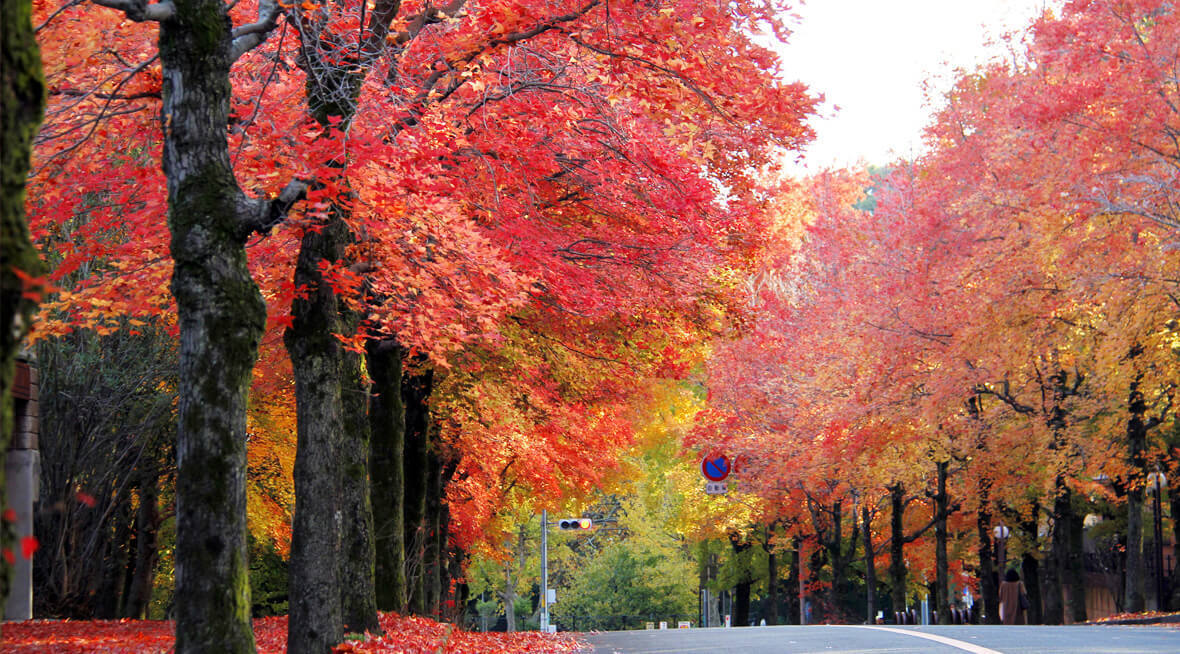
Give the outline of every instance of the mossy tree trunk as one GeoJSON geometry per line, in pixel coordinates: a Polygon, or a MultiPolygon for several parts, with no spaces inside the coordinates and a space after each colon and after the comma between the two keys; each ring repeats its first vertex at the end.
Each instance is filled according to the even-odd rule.
{"type": "Polygon", "coordinates": [[[266,306],[246,264],[245,240],[260,226],[263,205],[248,200],[237,185],[229,158],[226,138],[231,90],[228,73],[235,54],[226,4],[215,0],[174,0],[171,13],[161,20],[159,45],[163,79],[162,125],[164,132],[163,167],[167,179],[173,272],[171,288],[178,307],[180,342],[179,426],[177,439],[176,652],[251,652],[255,650],[250,618],[246,531],[246,420],[247,396],[266,318],[266,306]]]}
{"type": "MultiPolygon", "coordinates": [[[[1,0],[0,6],[0,144],[0,228],[0,371],[0,490],[5,487],[4,465],[14,426],[14,403],[11,394],[14,381],[16,356],[37,304],[26,292],[25,284],[15,271],[33,277],[41,276],[43,266],[31,242],[25,212],[25,188],[33,139],[42,120],[45,103],[45,88],[40,55],[31,22],[31,2],[27,0],[1,0]]],[[[5,606],[10,590],[11,567],[5,557],[0,557],[0,606],[5,606]]],[[[9,523],[0,521],[0,547],[13,548],[12,535],[9,523]]],[[[4,493],[0,492],[0,511],[8,508],[4,493]]]]}
{"type": "Polygon", "coordinates": [[[297,410],[297,450],[293,475],[296,501],[292,524],[288,642],[289,653],[324,654],[343,639],[341,559],[344,553],[342,479],[345,420],[343,415],[344,349],[335,335],[343,332],[340,301],[333,289],[322,277],[319,264],[323,261],[339,261],[348,240],[346,225],[333,214],[320,228],[304,230],[293,282],[309,291],[293,303],[293,323],[283,336],[293,365],[297,410]]]}
{"type": "Polygon", "coordinates": [[[394,339],[367,341],[368,368],[372,383],[369,411],[372,445],[371,468],[371,504],[374,510],[374,531],[376,558],[376,596],[378,608],[387,611],[404,611],[406,602],[404,502],[405,488],[403,464],[405,433],[405,412],[402,397],[402,365],[406,352],[394,339]]]}

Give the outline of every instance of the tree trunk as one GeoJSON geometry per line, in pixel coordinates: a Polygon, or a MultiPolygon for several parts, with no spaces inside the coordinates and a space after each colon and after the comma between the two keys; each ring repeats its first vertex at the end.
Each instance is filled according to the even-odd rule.
{"type": "Polygon", "coordinates": [[[141,483],[141,492],[136,521],[136,562],[123,613],[124,617],[135,619],[145,619],[150,602],[158,551],[158,532],[159,520],[158,497],[156,472],[153,467],[150,474],[145,475],[141,483]]]}
{"type": "Polygon", "coordinates": [[[424,518],[424,535],[426,539],[424,550],[424,571],[423,590],[424,604],[422,614],[437,619],[441,598],[441,551],[439,545],[441,525],[442,464],[435,450],[429,450],[428,455],[428,470],[426,512],[424,518]]]}
{"type": "Polygon", "coordinates": [[[226,139],[230,99],[231,29],[227,6],[219,0],[174,0],[174,16],[160,23],[159,48],[163,81],[161,118],[164,134],[162,163],[168,186],[168,211],[174,267],[171,288],[177,303],[180,332],[176,496],[176,597],[184,599],[176,604],[176,652],[253,652],[255,648],[250,616],[246,528],[246,406],[253,368],[266,321],[266,307],[247,265],[245,200],[232,171],[226,139]]]}
{"type": "Polygon", "coordinates": [[[937,480],[937,491],[934,497],[935,507],[935,555],[936,561],[935,598],[935,607],[938,614],[938,624],[951,624],[949,593],[948,534],[949,497],[946,489],[949,470],[949,461],[936,462],[937,480]]]}
{"type": "Polygon", "coordinates": [[[773,550],[768,550],[768,596],[767,600],[769,605],[768,610],[764,611],[764,616],[768,625],[775,625],[779,624],[779,606],[780,604],[779,593],[777,557],[773,550]]]}
{"type": "Polygon", "coordinates": [[[1046,563],[1044,597],[1044,624],[1064,624],[1064,590],[1069,552],[1069,520],[1072,512],[1070,507],[1071,499],[1069,490],[1066,486],[1064,475],[1058,475],[1055,482],[1055,496],[1053,506],[1051,542],[1051,551],[1046,563]]]}
{"type": "Polygon", "coordinates": [[[512,578],[512,570],[513,562],[509,561],[505,566],[506,578],[506,586],[502,596],[505,608],[506,624],[506,631],[510,633],[516,631],[515,601],[516,597],[515,589],[512,578]]]}
{"type": "Polygon", "coordinates": [[[372,436],[371,495],[375,515],[376,587],[378,608],[387,611],[404,611],[406,604],[404,499],[405,489],[403,462],[405,435],[405,415],[402,397],[402,364],[406,351],[392,339],[367,342],[368,369],[373,381],[369,413],[372,436]]]}
{"type": "Polygon", "coordinates": [[[418,374],[403,378],[403,400],[405,407],[404,498],[405,541],[407,545],[407,596],[410,612],[423,616],[426,611],[424,591],[424,553],[427,540],[425,518],[428,483],[428,449],[430,422],[428,401],[433,385],[432,371],[426,370],[418,374]]]}
{"type": "Polygon", "coordinates": [[[990,496],[991,480],[981,477],[978,484],[979,504],[976,522],[978,542],[977,554],[979,559],[979,587],[987,624],[1000,624],[998,593],[998,577],[1003,571],[997,571],[993,559],[992,530],[990,506],[990,496]]]}
{"type": "Polygon", "coordinates": [[[890,554],[890,575],[892,612],[896,613],[906,610],[906,569],[904,557],[904,511],[905,505],[904,488],[900,483],[889,487],[891,507],[890,554]]]}
{"type": "Polygon", "coordinates": [[[1125,482],[1127,486],[1127,535],[1125,579],[1126,612],[1142,612],[1145,608],[1145,564],[1143,556],[1143,527],[1144,477],[1146,465],[1145,455],[1147,430],[1145,420],[1146,406],[1137,381],[1132,382],[1129,397],[1129,418],[1127,426],[1127,451],[1131,477],[1125,482]]]}
{"type": "Polygon", "coordinates": [[[1073,624],[1081,624],[1087,621],[1084,546],[1084,520],[1079,512],[1071,509],[1068,520],[1069,542],[1066,576],[1068,583],[1070,598],[1070,616],[1073,624]]]}
{"type": "MultiPolygon", "coordinates": [[[[1031,548],[1022,556],[1021,567],[1021,572],[1026,588],[1030,606],[1027,615],[1028,624],[1043,624],[1042,599],[1039,562],[1033,551],[1037,548],[1031,548]]],[[[1038,543],[1038,521],[1040,514],[1040,502],[1034,502],[1029,513],[1029,518],[1020,522],[1020,529],[1024,532],[1026,541],[1033,544],[1038,543]]]]}
{"type": "Polygon", "coordinates": [[[872,517],[868,506],[863,506],[861,510],[861,520],[863,528],[863,538],[866,590],[867,624],[875,624],[876,614],[876,602],[877,582],[875,566],[875,554],[872,539],[871,521],[872,517]]]}
{"type": "MultiPolygon", "coordinates": [[[[360,353],[344,350],[342,364],[343,446],[340,453],[342,471],[341,484],[343,523],[343,556],[341,560],[341,589],[342,618],[345,631],[356,633],[381,633],[378,621],[375,582],[375,553],[373,515],[370,493],[370,469],[369,388],[360,353]]],[[[354,319],[345,328],[351,333],[357,326],[354,319]]]]}
{"type": "Polygon", "coordinates": [[[800,567],[802,546],[800,538],[796,536],[793,540],[786,584],[786,600],[785,605],[786,617],[785,624],[794,625],[800,625],[802,592],[800,581],[801,577],[800,567]]]}
{"type": "Polygon", "coordinates": [[[345,556],[343,537],[344,525],[342,482],[345,421],[343,411],[344,348],[334,334],[345,333],[341,318],[341,304],[330,284],[323,280],[319,263],[343,258],[349,230],[333,212],[321,227],[305,229],[295,269],[294,285],[307,290],[306,295],[297,297],[293,305],[293,323],[284,336],[294,371],[297,412],[297,449],[294,472],[296,502],[292,523],[288,641],[288,651],[294,654],[324,654],[343,639],[341,559],[345,556]]]}
{"type": "MultiPolygon", "coordinates": [[[[0,89],[0,175],[0,323],[0,489],[6,488],[5,464],[14,429],[14,401],[12,397],[16,358],[38,302],[27,294],[25,284],[15,272],[20,271],[32,277],[39,277],[44,269],[37,252],[31,242],[25,211],[25,185],[29,168],[32,143],[42,119],[45,105],[45,87],[40,53],[31,21],[31,2],[27,0],[4,0],[0,6],[0,68],[3,74],[0,89]]],[[[6,606],[10,591],[12,567],[4,557],[0,557],[0,607],[6,606]]],[[[15,533],[9,521],[0,521],[0,548],[14,549],[15,533]]],[[[9,508],[5,492],[0,494],[0,513],[9,508]]]]}

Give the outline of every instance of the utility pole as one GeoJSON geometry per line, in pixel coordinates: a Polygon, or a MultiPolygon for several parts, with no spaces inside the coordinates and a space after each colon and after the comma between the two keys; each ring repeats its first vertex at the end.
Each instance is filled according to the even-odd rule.
{"type": "Polygon", "coordinates": [[[541,519],[541,598],[540,628],[542,633],[548,633],[549,629],[549,616],[547,575],[548,570],[547,551],[547,529],[548,525],[547,516],[547,510],[543,509],[541,519]]]}

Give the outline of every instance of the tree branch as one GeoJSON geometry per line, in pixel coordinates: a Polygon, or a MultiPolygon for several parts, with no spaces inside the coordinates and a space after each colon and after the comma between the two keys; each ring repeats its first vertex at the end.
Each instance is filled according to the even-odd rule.
{"type": "Polygon", "coordinates": [[[131,20],[137,22],[155,21],[159,22],[171,19],[175,13],[175,8],[171,0],[167,0],[153,4],[149,4],[144,0],[91,0],[94,4],[121,11],[131,20]]]}
{"type": "Polygon", "coordinates": [[[235,61],[247,52],[262,44],[277,24],[280,8],[277,0],[261,0],[259,4],[258,17],[255,22],[242,25],[232,30],[232,40],[231,61],[235,61]]]}
{"type": "Polygon", "coordinates": [[[290,181],[275,198],[268,200],[254,198],[247,200],[240,213],[243,237],[253,233],[266,234],[274,227],[284,221],[291,208],[297,203],[305,198],[309,187],[309,181],[296,178],[290,181]]]}

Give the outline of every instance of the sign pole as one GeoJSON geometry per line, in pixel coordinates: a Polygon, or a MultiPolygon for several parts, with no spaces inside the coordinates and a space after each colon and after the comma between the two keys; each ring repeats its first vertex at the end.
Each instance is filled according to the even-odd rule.
{"type": "Polygon", "coordinates": [[[542,633],[549,633],[549,626],[548,590],[547,583],[547,529],[548,525],[547,518],[547,510],[543,509],[541,519],[541,596],[540,629],[542,633]]]}

